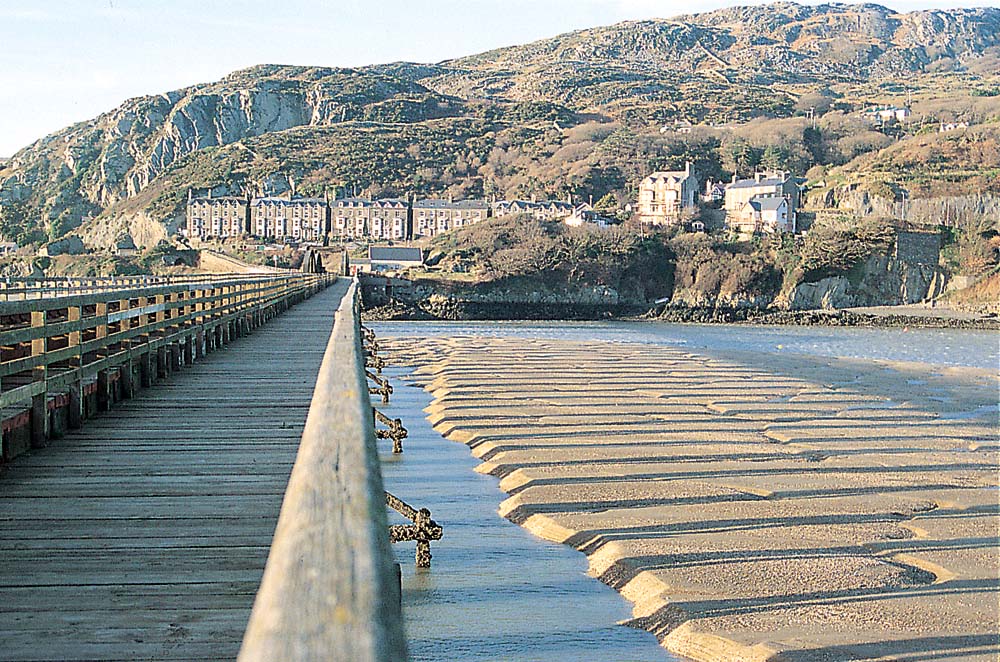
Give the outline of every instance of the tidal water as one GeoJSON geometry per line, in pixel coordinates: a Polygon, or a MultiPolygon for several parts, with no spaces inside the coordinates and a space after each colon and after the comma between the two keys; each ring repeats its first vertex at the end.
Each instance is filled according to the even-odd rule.
{"type": "MultiPolygon", "coordinates": [[[[394,551],[403,569],[403,596],[408,640],[413,660],[563,660],[618,661],[673,660],[648,633],[615,623],[630,618],[630,605],[611,589],[586,575],[585,556],[567,547],[543,541],[497,515],[497,505],[505,498],[495,478],[474,473],[477,461],[463,445],[443,439],[429,425],[422,410],[430,401],[430,395],[402,379],[407,370],[387,370],[396,392],[385,413],[402,418],[409,431],[403,457],[393,457],[385,446],[382,458],[386,488],[415,507],[427,507],[444,527],[444,539],[432,545],[433,568],[417,572],[413,564],[413,543],[396,545],[394,551]]],[[[372,325],[379,336],[435,337],[490,336],[656,344],[727,358],[737,355],[766,365],[769,356],[799,357],[803,360],[841,358],[925,363],[928,369],[959,366],[997,370],[1000,365],[1000,333],[989,331],[704,325],[683,325],[649,322],[546,323],[542,322],[387,322],[372,325]]]]}
{"type": "Polygon", "coordinates": [[[465,445],[446,440],[432,429],[422,410],[431,400],[429,393],[400,379],[405,370],[385,370],[395,388],[390,405],[378,407],[391,416],[402,418],[410,436],[404,440],[404,455],[393,457],[387,441],[380,447],[385,488],[414,507],[429,507],[433,518],[444,527],[444,539],[431,544],[432,569],[417,571],[414,566],[414,543],[394,544],[394,552],[403,572],[403,604],[410,658],[417,661],[604,661],[639,662],[673,660],[648,632],[616,624],[631,617],[630,605],[612,589],[586,575],[586,557],[568,547],[542,540],[496,514],[498,505],[506,496],[497,486],[498,479],[473,472],[478,462],[465,445]]]}
{"type": "Polygon", "coordinates": [[[385,322],[377,324],[381,334],[389,335],[450,336],[477,335],[491,337],[517,337],[668,345],[691,350],[746,351],[752,352],[915,362],[939,365],[997,369],[1000,362],[1000,333],[993,331],[934,329],[873,328],[679,324],[650,321],[634,322],[516,322],[385,322]]]}

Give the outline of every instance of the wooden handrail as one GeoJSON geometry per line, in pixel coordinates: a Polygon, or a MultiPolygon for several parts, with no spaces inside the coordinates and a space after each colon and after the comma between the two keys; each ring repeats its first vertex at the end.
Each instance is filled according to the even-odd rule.
{"type": "MultiPolygon", "coordinates": [[[[49,435],[47,411],[48,399],[66,394],[77,409],[84,383],[119,378],[132,383],[133,368],[160,370],[167,357],[177,365],[195,360],[208,350],[246,332],[296,302],[312,295],[336,279],[332,275],[292,273],[275,275],[186,277],[154,282],[142,278],[106,279],[100,290],[71,293],[52,290],[47,297],[0,302],[0,408],[24,406],[29,400],[32,414],[31,432],[33,444],[42,446],[49,435]]],[[[78,410],[70,418],[79,418],[78,410]]]]}
{"type": "Polygon", "coordinates": [[[366,379],[360,329],[359,300],[356,281],[342,300],[320,370],[300,447],[288,484],[262,582],[257,595],[239,657],[242,662],[303,661],[381,662],[406,659],[399,591],[389,543],[387,518],[366,379]]]}

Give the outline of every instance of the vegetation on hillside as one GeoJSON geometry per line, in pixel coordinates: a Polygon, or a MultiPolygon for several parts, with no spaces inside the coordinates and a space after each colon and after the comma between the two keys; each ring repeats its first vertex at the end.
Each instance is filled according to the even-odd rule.
{"type": "Polygon", "coordinates": [[[458,197],[542,197],[600,201],[607,209],[633,202],[639,180],[654,169],[679,169],[690,159],[701,178],[725,179],[761,168],[781,168],[808,175],[820,206],[836,206],[836,188],[863,183],[884,198],[978,195],[998,188],[1000,107],[1000,10],[993,8],[898,14],[877,5],[823,5],[814,8],[781,2],[763,7],[735,8],[674,19],[621,23],[433,65],[398,63],[353,69],[266,65],[235,72],[222,80],[127,102],[119,108],[46,137],[0,165],[0,232],[6,238],[32,244],[65,235],[93,216],[98,224],[138,214],[167,224],[180,218],[188,188],[235,192],[361,193],[372,196],[452,194],[458,197]],[[870,105],[910,103],[914,114],[908,122],[876,127],[862,113],[870,105]],[[939,122],[962,120],[974,126],[949,134],[935,134],[939,122]]]}
{"type": "MultiPolygon", "coordinates": [[[[801,240],[779,236],[762,236],[750,241],[735,241],[731,237],[679,232],[646,232],[625,225],[608,229],[570,228],[558,223],[539,223],[518,215],[491,220],[437,237],[431,243],[429,260],[434,278],[490,286],[515,284],[520,288],[610,288],[629,301],[649,304],[656,299],[673,298],[675,303],[764,307],[797,284],[816,282],[829,276],[852,276],[872,255],[891,253],[897,231],[883,219],[871,218],[851,227],[821,226],[801,240]]],[[[993,268],[997,265],[995,252],[991,257],[993,268]]]]}

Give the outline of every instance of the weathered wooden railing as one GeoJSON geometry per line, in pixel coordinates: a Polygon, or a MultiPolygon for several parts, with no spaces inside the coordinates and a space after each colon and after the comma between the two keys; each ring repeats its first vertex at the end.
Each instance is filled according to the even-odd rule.
{"type": "Polygon", "coordinates": [[[145,275],[133,276],[89,277],[42,277],[0,278],[0,301],[14,301],[96,293],[156,286],[179,286],[212,282],[225,282],[237,279],[260,279],[274,276],[287,277],[290,272],[277,270],[270,268],[263,268],[261,272],[252,273],[197,274],[162,276],[145,275]]]}
{"type": "Polygon", "coordinates": [[[2,455],[6,461],[32,446],[42,446],[51,438],[121,398],[131,397],[138,385],[146,386],[156,379],[249,331],[332,282],[333,276],[292,273],[280,275],[193,276],[165,279],[146,277],[82,280],[73,284],[30,281],[16,288],[16,297],[0,301],[0,400],[3,426],[2,455]]]}
{"type": "Polygon", "coordinates": [[[389,530],[365,368],[365,353],[362,345],[357,284],[353,284],[341,304],[320,370],[296,462],[290,476],[262,582],[256,598],[239,657],[241,661],[318,660],[362,662],[406,659],[398,580],[389,545],[389,530]]]}

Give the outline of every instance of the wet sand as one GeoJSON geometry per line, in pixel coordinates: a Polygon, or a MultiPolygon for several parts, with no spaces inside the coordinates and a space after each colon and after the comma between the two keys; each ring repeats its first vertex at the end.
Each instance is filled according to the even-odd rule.
{"type": "Polygon", "coordinates": [[[568,544],[587,555],[590,572],[634,603],[634,624],[652,631],[669,651],[699,661],[997,660],[998,605],[997,376],[989,371],[873,361],[731,352],[699,355],[671,347],[615,343],[475,337],[471,338],[384,338],[385,353],[398,363],[416,366],[415,377],[435,397],[426,414],[438,433],[469,446],[481,463],[476,470],[497,476],[508,496],[499,513],[544,538],[568,544]]]}

